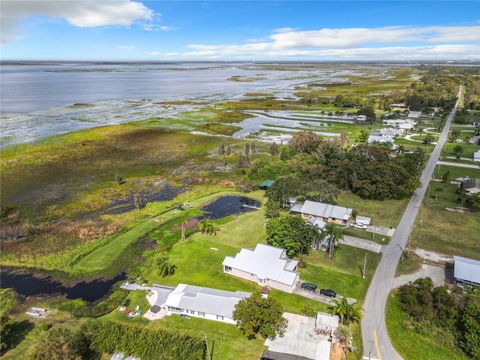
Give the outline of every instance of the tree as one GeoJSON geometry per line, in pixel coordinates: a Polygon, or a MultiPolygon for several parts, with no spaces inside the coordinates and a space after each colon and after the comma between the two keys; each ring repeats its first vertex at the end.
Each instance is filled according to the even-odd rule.
{"type": "Polygon", "coordinates": [[[42,340],[39,345],[35,349],[31,359],[35,360],[80,360],[84,358],[88,350],[86,339],[79,333],[75,333],[66,328],[55,328],[48,331],[47,335],[42,340]]]}
{"type": "Polygon", "coordinates": [[[457,129],[452,129],[448,137],[450,142],[454,142],[458,139],[460,135],[460,131],[457,129]]]}
{"type": "Polygon", "coordinates": [[[272,143],[270,146],[270,154],[273,156],[277,156],[279,153],[279,147],[276,143],[272,143]]]}
{"type": "Polygon", "coordinates": [[[158,268],[158,271],[161,277],[163,278],[174,275],[176,269],[176,265],[172,264],[169,263],[169,259],[168,256],[161,256],[157,259],[156,264],[158,268]]]}
{"type": "Polygon", "coordinates": [[[460,318],[460,329],[461,333],[460,346],[472,359],[480,359],[480,288],[472,288],[467,294],[465,298],[463,312],[460,318]]]}
{"type": "Polygon", "coordinates": [[[345,325],[340,325],[335,331],[335,336],[338,340],[341,346],[342,346],[343,352],[345,355],[345,350],[347,347],[349,343],[349,341],[351,337],[351,333],[349,327],[345,325]]]}
{"type": "Polygon", "coordinates": [[[365,107],[361,107],[357,112],[357,115],[365,115],[369,121],[374,121],[376,117],[374,109],[372,106],[363,106],[365,107]]]}
{"type": "Polygon", "coordinates": [[[433,138],[432,134],[428,133],[425,137],[423,141],[424,144],[428,145],[432,143],[433,142],[433,138]]]}
{"type": "Polygon", "coordinates": [[[450,173],[450,171],[448,170],[442,174],[442,178],[441,178],[443,183],[447,183],[449,179],[450,173]]]}
{"type": "Polygon", "coordinates": [[[218,152],[219,156],[224,156],[225,154],[225,143],[222,143],[219,147],[218,152]]]}
{"type": "Polygon", "coordinates": [[[282,217],[270,218],[266,225],[267,239],[268,244],[285,249],[288,256],[292,257],[302,253],[308,253],[314,235],[312,227],[306,224],[302,218],[298,216],[293,217],[291,216],[280,216],[282,217]]]}
{"type": "Polygon", "coordinates": [[[340,227],[334,224],[327,224],[324,229],[322,233],[324,238],[327,238],[328,242],[328,247],[327,249],[330,259],[333,255],[335,247],[338,244],[339,240],[343,239],[343,229],[340,227]]]}
{"type": "Polygon", "coordinates": [[[142,198],[140,193],[137,192],[133,194],[134,205],[138,212],[139,211],[140,211],[142,207],[142,198]]]}
{"type": "Polygon", "coordinates": [[[280,207],[277,201],[274,201],[269,199],[266,204],[265,209],[265,217],[269,218],[278,217],[280,214],[280,207]]]}
{"type": "Polygon", "coordinates": [[[476,193],[469,196],[467,202],[471,207],[477,210],[480,210],[480,193],[476,193]]]}
{"type": "Polygon", "coordinates": [[[271,298],[263,298],[257,291],[253,295],[240,301],[235,307],[233,314],[233,318],[236,322],[240,330],[250,339],[255,338],[258,333],[265,338],[274,338],[278,335],[281,335],[286,331],[287,321],[282,315],[283,309],[280,303],[271,298]]]}
{"type": "Polygon", "coordinates": [[[216,235],[216,233],[220,230],[213,222],[208,219],[203,219],[198,223],[198,227],[200,231],[204,234],[216,235]]]}
{"type": "Polygon", "coordinates": [[[363,317],[363,313],[361,309],[358,304],[349,304],[345,296],[340,299],[335,299],[333,302],[334,305],[330,306],[328,309],[333,315],[338,315],[340,319],[340,323],[344,325],[348,325],[352,323],[358,323],[361,319],[363,317]]]}
{"type": "Polygon", "coordinates": [[[289,146],[297,152],[309,153],[313,153],[318,147],[321,142],[320,138],[311,131],[302,131],[295,134],[289,142],[289,146]]]}
{"type": "Polygon", "coordinates": [[[463,151],[463,147],[461,145],[457,145],[453,148],[453,152],[455,155],[457,160],[461,159],[460,158],[460,154],[461,155],[463,151]]]}
{"type": "Polygon", "coordinates": [[[10,339],[12,332],[12,324],[10,320],[10,318],[7,312],[3,311],[0,314],[0,353],[7,349],[10,345],[10,339]]]}
{"type": "Polygon", "coordinates": [[[368,131],[363,129],[360,132],[359,138],[361,142],[367,142],[369,135],[368,131]]]}
{"type": "Polygon", "coordinates": [[[304,316],[311,317],[315,317],[316,313],[316,312],[311,305],[307,304],[305,304],[302,309],[302,313],[304,316]]]}

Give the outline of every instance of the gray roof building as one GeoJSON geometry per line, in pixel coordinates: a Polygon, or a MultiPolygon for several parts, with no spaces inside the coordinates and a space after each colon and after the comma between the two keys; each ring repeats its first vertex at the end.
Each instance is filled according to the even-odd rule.
{"type": "Polygon", "coordinates": [[[458,256],[454,256],[454,277],[457,281],[472,284],[480,284],[480,261],[478,260],[471,259],[458,256]]]}
{"type": "Polygon", "coordinates": [[[311,216],[318,217],[326,219],[331,219],[335,220],[348,221],[352,213],[352,209],[344,207],[323,203],[316,202],[307,200],[302,204],[297,204],[291,208],[291,212],[311,216]]]}

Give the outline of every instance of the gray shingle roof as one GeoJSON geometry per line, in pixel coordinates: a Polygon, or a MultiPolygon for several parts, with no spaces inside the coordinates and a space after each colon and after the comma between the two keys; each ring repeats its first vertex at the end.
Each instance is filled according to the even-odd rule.
{"type": "Polygon", "coordinates": [[[458,256],[454,256],[454,275],[455,279],[480,284],[480,261],[478,260],[471,259],[458,256]]]}
{"type": "Polygon", "coordinates": [[[297,267],[298,261],[283,258],[284,249],[263,244],[257,244],[256,249],[243,249],[233,257],[226,257],[222,265],[253,274],[260,279],[270,279],[290,286],[294,286],[297,280],[299,274],[292,270],[297,267]]]}

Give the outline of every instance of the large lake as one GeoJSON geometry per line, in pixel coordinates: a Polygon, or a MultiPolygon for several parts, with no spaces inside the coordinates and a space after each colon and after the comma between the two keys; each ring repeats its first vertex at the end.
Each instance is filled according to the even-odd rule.
{"type": "Polygon", "coordinates": [[[60,65],[4,65],[0,67],[1,84],[0,103],[1,127],[0,145],[4,147],[9,145],[34,141],[44,137],[97,126],[116,124],[145,119],[152,116],[173,117],[181,111],[193,110],[191,106],[176,107],[158,105],[158,101],[179,100],[193,100],[216,101],[245,97],[245,93],[257,91],[272,93],[279,98],[291,97],[297,88],[311,82],[320,83],[341,82],[347,80],[341,76],[361,73],[364,69],[358,66],[336,64],[317,66],[273,68],[269,65],[253,64],[195,63],[179,64],[126,64],[116,65],[106,64],[76,65],[70,64],[60,65]],[[73,107],[73,103],[83,103],[94,104],[89,107],[73,107]],[[232,81],[231,76],[237,77],[242,81],[232,81]]]}

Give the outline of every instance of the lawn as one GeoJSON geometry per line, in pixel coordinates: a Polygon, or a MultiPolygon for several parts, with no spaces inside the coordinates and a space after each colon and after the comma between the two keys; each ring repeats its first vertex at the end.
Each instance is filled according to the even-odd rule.
{"type": "Polygon", "coordinates": [[[395,348],[405,360],[465,360],[469,358],[464,355],[452,344],[453,339],[451,334],[431,329],[426,329],[422,332],[417,331],[412,328],[408,316],[402,312],[398,295],[392,293],[388,300],[386,310],[386,316],[387,328],[390,339],[395,348]]]}
{"type": "Polygon", "coordinates": [[[471,158],[473,158],[473,153],[478,150],[480,150],[480,146],[478,145],[469,144],[465,143],[455,143],[447,142],[444,147],[443,152],[442,150],[442,155],[447,156],[456,156],[455,152],[452,150],[457,146],[461,146],[463,150],[460,154],[460,157],[471,158]]]}
{"type": "Polygon", "coordinates": [[[388,244],[391,238],[390,236],[377,234],[373,232],[371,232],[364,230],[351,227],[346,227],[344,230],[344,234],[347,235],[358,237],[364,239],[373,241],[380,244],[384,245],[388,244]]]}
{"type": "Polygon", "coordinates": [[[371,217],[373,225],[378,225],[395,227],[399,222],[408,203],[409,199],[395,200],[369,200],[363,199],[349,192],[342,191],[337,200],[338,205],[351,208],[359,214],[359,215],[371,217]]]}
{"type": "Polygon", "coordinates": [[[480,169],[468,168],[444,165],[437,165],[433,177],[439,179],[440,179],[445,172],[449,172],[448,178],[451,180],[458,177],[463,177],[468,176],[472,178],[480,178],[480,169]]]}

